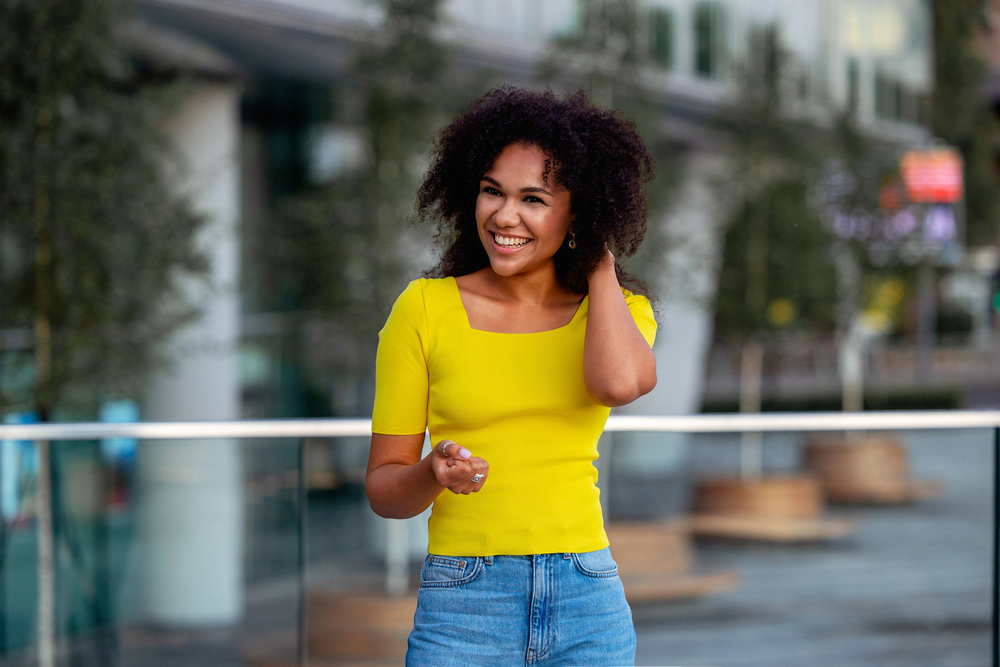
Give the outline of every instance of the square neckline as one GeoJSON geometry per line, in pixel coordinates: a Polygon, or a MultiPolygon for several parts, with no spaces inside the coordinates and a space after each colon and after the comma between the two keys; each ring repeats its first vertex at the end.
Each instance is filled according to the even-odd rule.
{"type": "Polygon", "coordinates": [[[462,298],[460,289],[454,276],[446,277],[454,287],[454,294],[457,300],[458,306],[462,314],[462,319],[467,329],[476,332],[494,335],[526,336],[553,333],[565,330],[572,326],[580,316],[585,302],[587,302],[589,295],[585,295],[579,304],[576,311],[570,321],[566,324],[556,328],[534,332],[499,332],[483,330],[472,327],[462,298]]]}

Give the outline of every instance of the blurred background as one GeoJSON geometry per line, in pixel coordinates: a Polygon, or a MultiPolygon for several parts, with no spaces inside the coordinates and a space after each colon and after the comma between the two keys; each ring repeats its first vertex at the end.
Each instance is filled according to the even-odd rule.
{"type": "MultiPolygon", "coordinates": [[[[370,417],[377,335],[399,291],[436,260],[432,230],[411,224],[412,205],[437,131],[497,84],[578,91],[633,118],[658,162],[646,243],[628,266],[658,294],[658,388],[619,413],[653,415],[723,412],[1000,408],[1000,3],[993,0],[177,0],[0,0],[0,414],[5,424],[370,417]]],[[[426,516],[390,523],[372,514],[362,493],[368,438],[147,441],[54,441],[50,452],[23,441],[0,441],[0,665],[38,663],[38,511],[51,500],[58,665],[296,665],[305,584],[311,665],[400,665],[426,539],[426,516]]],[[[604,435],[599,466],[605,514],[621,528],[612,538],[636,610],[640,665],[987,664],[989,637],[991,433],[941,432],[839,437],[615,433],[604,435]],[[649,563],[629,557],[655,548],[671,555],[649,563]]]]}

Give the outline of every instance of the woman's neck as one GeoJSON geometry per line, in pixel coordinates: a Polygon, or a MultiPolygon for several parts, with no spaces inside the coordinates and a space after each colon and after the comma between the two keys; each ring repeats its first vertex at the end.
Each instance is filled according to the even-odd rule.
{"type": "Polygon", "coordinates": [[[570,294],[560,283],[557,278],[554,265],[528,273],[522,273],[509,276],[503,276],[496,273],[489,265],[483,269],[485,280],[498,295],[502,295],[505,299],[527,305],[538,306],[544,306],[565,301],[570,294]]]}

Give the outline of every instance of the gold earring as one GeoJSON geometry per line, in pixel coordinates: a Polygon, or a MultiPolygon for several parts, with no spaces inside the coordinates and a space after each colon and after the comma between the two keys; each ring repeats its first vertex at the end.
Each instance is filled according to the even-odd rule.
{"type": "Polygon", "coordinates": [[[575,234],[572,232],[570,232],[571,239],[568,244],[569,248],[571,249],[575,249],[576,247],[575,234]]]}

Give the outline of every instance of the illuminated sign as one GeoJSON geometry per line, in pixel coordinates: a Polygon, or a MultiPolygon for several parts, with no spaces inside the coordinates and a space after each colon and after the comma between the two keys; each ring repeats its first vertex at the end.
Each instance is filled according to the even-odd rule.
{"type": "Polygon", "coordinates": [[[949,206],[935,206],[925,210],[911,207],[905,208],[891,214],[879,216],[873,215],[854,215],[838,212],[833,215],[831,227],[835,235],[846,240],[851,239],[868,242],[897,244],[906,240],[918,240],[925,245],[934,247],[959,240],[959,231],[954,212],[949,206]]]}
{"type": "Polygon", "coordinates": [[[931,149],[916,149],[906,152],[900,161],[900,172],[910,200],[916,203],[956,203],[961,201],[964,197],[962,156],[953,148],[935,148],[931,149]]]}

